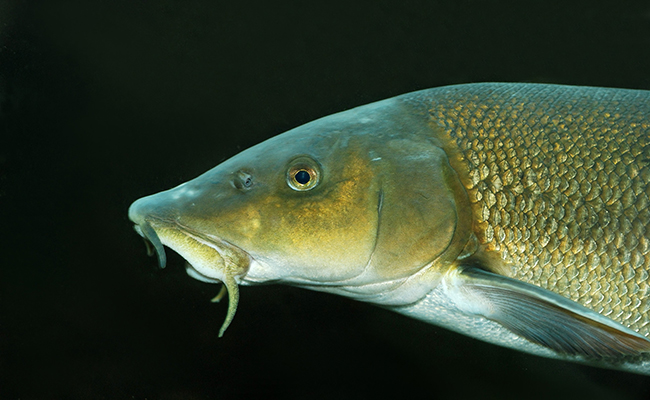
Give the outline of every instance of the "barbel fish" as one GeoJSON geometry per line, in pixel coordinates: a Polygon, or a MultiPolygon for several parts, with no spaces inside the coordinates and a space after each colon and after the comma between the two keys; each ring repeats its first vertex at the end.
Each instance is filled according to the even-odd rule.
{"type": "Polygon", "coordinates": [[[223,283],[229,298],[228,312],[220,336],[233,320],[239,298],[238,285],[281,283],[332,293],[367,302],[479,339],[537,355],[650,375],[650,231],[650,91],[537,84],[486,83],[448,86],[410,93],[328,116],[283,133],[244,151],[194,179],[172,189],[137,200],[128,210],[137,232],[153,246],[162,268],[165,264],[164,244],[186,258],[190,276],[208,282],[223,283]]]}

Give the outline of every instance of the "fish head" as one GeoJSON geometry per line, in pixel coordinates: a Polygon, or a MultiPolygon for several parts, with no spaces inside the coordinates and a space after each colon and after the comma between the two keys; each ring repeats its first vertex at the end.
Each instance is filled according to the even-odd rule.
{"type": "Polygon", "coordinates": [[[424,296],[419,284],[405,284],[433,264],[442,265],[457,257],[467,241],[467,220],[456,212],[460,188],[444,152],[423,134],[429,127],[420,123],[423,118],[410,118],[405,106],[391,99],[320,119],[272,138],[242,152],[196,178],[172,189],[139,199],[130,206],[129,215],[139,233],[153,244],[164,266],[164,244],[188,260],[190,275],[201,280],[224,282],[230,294],[241,284],[277,282],[307,287],[383,304],[395,304],[424,296]]]}

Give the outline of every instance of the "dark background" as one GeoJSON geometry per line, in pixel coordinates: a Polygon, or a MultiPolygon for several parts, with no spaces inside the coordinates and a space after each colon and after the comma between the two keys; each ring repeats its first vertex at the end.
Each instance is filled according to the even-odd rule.
{"type": "Polygon", "coordinates": [[[128,399],[335,398],[539,398],[642,399],[650,397],[650,378],[542,359],[478,342],[369,305],[334,296],[279,286],[243,288],[237,316],[223,339],[216,338],[227,306],[208,303],[219,287],[195,281],[185,275],[182,259],[170,251],[168,268],[159,271],[126,217],[132,200],[176,185],[199,174],[241,150],[271,136],[324,115],[410,91],[448,84],[485,81],[524,81],[650,89],[650,2],[416,1],[238,2],[162,0],[150,1],[0,1],[0,399],[128,399]]]}

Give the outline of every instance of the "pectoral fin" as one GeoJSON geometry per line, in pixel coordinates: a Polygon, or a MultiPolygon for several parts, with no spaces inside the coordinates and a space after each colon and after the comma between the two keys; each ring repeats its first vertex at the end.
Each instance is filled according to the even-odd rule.
{"type": "Polygon", "coordinates": [[[544,346],[562,354],[588,357],[597,359],[629,355],[633,356],[650,351],[650,341],[639,334],[577,303],[548,290],[510,278],[495,274],[473,267],[462,267],[449,273],[444,279],[445,291],[461,310],[468,313],[482,316],[496,322],[514,333],[532,342],[544,346]]]}

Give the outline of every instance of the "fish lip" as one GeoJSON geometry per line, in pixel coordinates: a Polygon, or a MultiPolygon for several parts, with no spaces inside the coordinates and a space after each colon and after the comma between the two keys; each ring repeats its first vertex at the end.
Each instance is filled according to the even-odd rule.
{"type": "MultiPolygon", "coordinates": [[[[219,237],[202,233],[186,225],[182,224],[179,220],[150,215],[145,220],[143,224],[136,224],[135,228],[138,232],[142,231],[144,239],[150,241],[159,257],[159,262],[162,258],[161,266],[163,269],[166,258],[164,251],[164,247],[154,227],[173,229],[193,239],[203,246],[207,246],[214,250],[222,257],[226,254],[228,250],[233,251],[245,257],[247,261],[245,266],[239,274],[233,275],[236,280],[241,280],[248,272],[252,258],[250,254],[242,248],[219,237]]],[[[202,276],[209,279],[216,279],[202,273],[193,265],[188,261],[191,268],[202,276]]],[[[184,255],[179,253],[183,258],[187,258],[184,255]]]]}

